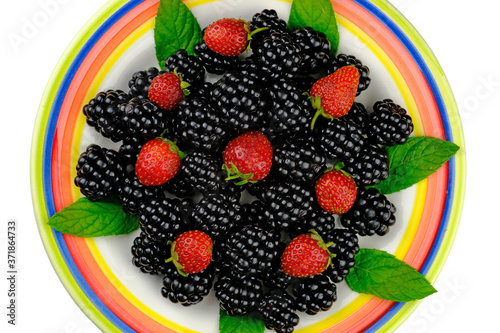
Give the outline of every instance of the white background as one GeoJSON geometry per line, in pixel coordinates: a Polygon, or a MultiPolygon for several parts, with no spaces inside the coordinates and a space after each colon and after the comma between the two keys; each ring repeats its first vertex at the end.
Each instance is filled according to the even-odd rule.
{"type": "MultiPolygon", "coordinates": [[[[500,332],[497,316],[499,299],[497,245],[500,226],[497,189],[500,185],[497,166],[498,134],[500,119],[500,44],[497,39],[500,29],[498,14],[491,0],[391,0],[393,4],[405,15],[425,39],[441,64],[453,90],[460,109],[466,141],[467,163],[467,194],[461,223],[455,243],[445,267],[435,285],[440,292],[425,299],[413,315],[396,331],[403,333],[432,332],[500,332]]],[[[82,313],[61,284],[50,263],[40,240],[31,204],[29,173],[31,137],[38,106],[47,82],[57,62],[72,39],[92,15],[104,4],[104,0],[26,0],[22,1],[2,1],[0,5],[0,67],[0,127],[1,143],[0,157],[0,332],[18,332],[83,333],[100,331],[82,313]],[[7,304],[6,257],[6,224],[9,219],[18,220],[18,307],[17,326],[7,325],[7,304]],[[25,36],[24,44],[14,45],[8,38],[14,34],[23,36],[23,25],[38,19],[38,28],[25,36]]]]}

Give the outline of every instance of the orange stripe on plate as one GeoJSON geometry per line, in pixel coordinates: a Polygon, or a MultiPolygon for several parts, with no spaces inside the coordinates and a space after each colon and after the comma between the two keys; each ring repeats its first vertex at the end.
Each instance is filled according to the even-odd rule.
{"type": "MultiPolygon", "coordinates": [[[[148,1],[136,7],[113,25],[101,38],[83,61],[71,83],[61,108],[55,133],[52,162],[61,167],[56,170],[52,170],[53,176],[54,199],[57,211],[73,202],[73,185],[72,172],[70,166],[74,163],[71,159],[73,149],[79,149],[72,143],[74,127],[79,118],[82,106],[87,103],[84,99],[94,77],[110,55],[123,40],[138,27],[156,15],[158,3],[154,1],[148,1]]],[[[116,315],[135,330],[142,332],[174,332],[152,320],[121,295],[120,291],[106,277],[93,258],[84,239],[71,236],[64,235],[67,246],[77,266],[87,282],[102,301],[116,315]]]]}
{"type": "MultiPolygon", "coordinates": [[[[79,149],[72,140],[74,128],[82,106],[86,103],[84,99],[95,75],[108,57],[124,38],[140,25],[154,16],[158,5],[156,1],[147,1],[127,14],[109,30],[105,34],[90,52],[76,73],[63,103],[54,136],[54,143],[52,159],[53,164],[62,166],[56,170],[52,170],[54,198],[57,211],[73,202],[72,191],[73,184],[70,166],[74,163],[71,159],[73,149],[79,149]]],[[[425,135],[444,138],[444,132],[436,103],[432,97],[432,93],[419,69],[413,63],[411,56],[391,33],[379,22],[374,20],[367,11],[350,1],[341,0],[334,3],[335,11],[363,29],[371,38],[385,50],[403,76],[416,102],[423,126],[425,135]],[[370,27],[366,27],[367,22],[371,22],[370,27]]],[[[107,278],[93,258],[84,240],[69,236],[65,236],[66,243],[78,267],[86,280],[102,301],[121,319],[138,331],[172,332],[145,315],[126,299],[107,278]]],[[[421,224],[413,242],[405,258],[412,265],[422,265],[431,248],[438,229],[446,193],[447,183],[447,170],[443,169],[429,179],[425,206],[421,224]]],[[[344,320],[325,331],[330,332],[345,332],[361,331],[369,327],[389,310],[394,303],[373,298],[344,320]]]]}

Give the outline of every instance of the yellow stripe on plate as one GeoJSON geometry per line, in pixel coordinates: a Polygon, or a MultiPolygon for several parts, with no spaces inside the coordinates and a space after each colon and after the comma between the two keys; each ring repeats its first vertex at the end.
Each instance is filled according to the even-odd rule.
{"type": "MultiPolygon", "coordinates": [[[[409,111],[414,121],[415,135],[422,135],[423,129],[416,105],[408,87],[401,74],[391,60],[375,42],[364,32],[345,18],[337,14],[337,22],[366,44],[387,69],[397,85],[403,97],[409,111]]],[[[173,330],[188,332],[194,332],[167,319],[149,308],[131,293],[114,274],[106,263],[93,239],[87,238],[86,243],[96,262],[106,277],[127,300],[152,319],[173,330]]],[[[142,36],[154,27],[154,19],[151,19],[136,30],[121,43],[99,71],[88,92],[85,100],[92,98],[96,93],[105,77],[124,52],[142,36]]],[[[360,295],[346,306],[327,318],[319,322],[302,329],[297,330],[297,332],[318,332],[334,325],[352,315],[360,308],[371,300],[374,296],[360,295]]],[[[397,258],[403,258],[410,247],[416,232],[424,206],[425,200],[415,200],[412,215],[403,238],[396,252],[397,258]]],[[[85,122],[82,116],[78,123],[73,140],[73,147],[78,151],[85,122]]],[[[215,1],[213,0],[192,0],[185,3],[189,8],[215,1]]],[[[421,182],[417,187],[417,198],[425,195],[427,187],[426,182],[421,182]]],[[[80,196],[78,189],[74,188],[73,194],[76,199],[80,196]]],[[[77,151],[73,162],[76,163],[77,151]]]]}
{"type": "MultiPolygon", "coordinates": [[[[377,57],[388,71],[393,79],[396,83],[401,93],[413,120],[415,129],[415,136],[423,135],[423,126],[421,120],[415,101],[412,96],[411,92],[402,75],[398,70],[394,63],[372,38],[359,28],[344,17],[337,13],[336,18],[338,23],[365,44],[377,57]]],[[[418,183],[416,190],[416,195],[411,217],[403,237],[395,253],[396,258],[403,259],[411,246],[419,226],[420,221],[425,205],[425,197],[427,189],[427,180],[418,183]]],[[[367,295],[360,295],[350,303],[327,318],[305,328],[296,331],[301,333],[312,332],[319,332],[339,323],[355,313],[357,310],[369,302],[374,297],[367,295]]]]}
{"type": "MultiPolygon", "coordinates": [[[[112,271],[101,254],[93,238],[86,238],[85,241],[94,259],[108,281],[119,291],[122,296],[139,310],[144,313],[153,320],[172,330],[186,332],[196,332],[175,323],[158,314],[143,303],[128,290],[120,281],[112,271]]],[[[133,31],[112,53],[97,73],[86,95],[84,101],[88,101],[96,95],[103,81],[116,63],[129,48],[143,36],[154,28],[155,20],[156,19],[152,18],[133,31]]],[[[75,128],[72,145],[72,169],[76,170],[75,166],[79,152],[79,146],[85,125],[85,117],[81,115],[75,128]]],[[[73,187],[73,198],[80,198],[80,193],[77,187],[73,187]]]]}

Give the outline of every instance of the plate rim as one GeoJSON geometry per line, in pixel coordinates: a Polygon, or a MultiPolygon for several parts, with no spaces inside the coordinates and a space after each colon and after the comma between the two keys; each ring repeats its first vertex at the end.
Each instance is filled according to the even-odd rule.
{"type": "MultiPolygon", "coordinates": [[[[45,227],[48,216],[47,212],[41,209],[44,195],[43,182],[39,173],[39,166],[43,165],[44,161],[40,161],[39,148],[45,145],[45,135],[40,136],[49,120],[46,114],[46,104],[50,104],[55,93],[51,88],[58,81],[62,80],[60,73],[65,73],[64,68],[69,67],[75,56],[71,51],[76,47],[87,42],[85,36],[90,35],[96,30],[96,22],[102,21],[117,9],[123,6],[128,1],[120,0],[113,0],[106,3],[99,11],[95,13],[76,35],[65,51],[54,69],[45,89],[38,111],[33,132],[31,154],[31,171],[32,197],[37,223],[43,243],[52,265],[61,281],[73,299],[98,327],[109,329],[117,326],[109,324],[109,320],[97,311],[104,318],[96,318],[95,311],[90,315],[89,308],[96,309],[94,305],[83,293],[66,266],[60,254],[48,250],[54,243],[45,227]]],[[[434,70],[441,75],[435,77],[439,87],[439,91],[446,92],[446,96],[453,99],[447,108],[448,113],[453,112],[458,117],[454,120],[459,122],[459,131],[454,133],[453,142],[461,142],[461,155],[453,158],[456,165],[461,167],[461,174],[454,177],[460,176],[460,181],[455,181],[455,187],[453,203],[454,207],[454,220],[448,224],[453,227],[446,231],[446,238],[441,244],[437,258],[432,264],[431,270],[426,275],[431,282],[435,282],[444,265],[452,247],[458,228],[465,195],[465,144],[463,140],[463,132],[455,101],[448,82],[441,67],[431,50],[417,31],[396,8],[385,0],[372,0],[371,2],[392,13],[390,17],[405,23],[405,34],[419,42],[413,43],[427,52],[423,53],[430,58],[437,66],[434,70]]],[[[392,322],[394,329],[405,321],[418,305],[415,301],[411,311],[402,311],[408,315],[392,322]]]]}

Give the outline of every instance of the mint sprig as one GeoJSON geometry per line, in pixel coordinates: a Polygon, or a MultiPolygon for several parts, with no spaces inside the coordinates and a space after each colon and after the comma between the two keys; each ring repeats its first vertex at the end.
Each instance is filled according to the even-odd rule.
{"type": "Polygon", "coordinates": [[[414,268],[387,252],[375,249],[366,249],[362,248],[355,257],[356,263],[344,280],[352,290],[361,293],[373,295],[385,300],[400,302],[406,302],[424,298],[436,292],[436,290],[425,277],[414,268]]]}
{"type": "Polygon", "coordinates": [[[339,37],[338,26],[336,21],[334,9],[330,0],[293,0],[291,7],[289,20],[287,25],[289,30],[292,31],[306,27],[310,27],[325,34],[331,45],[331,50],[330,55],[333,56],[337,55],[339,44],[339,37]]]}
{"type": "Polygon", "coordinates": [[[161,0],[157,13],[154,31],[154,36],[157,60],[161,69],[163,69],[165,60],[169,57],[174,54],[180,49],[185,49],[189,55],[194,55],[194,47],[202,38],[202,32],[199,23],[189,8],[180,0],[161,0]]]}
{"type": "Polygon", "coordinates": [[[219,317],[219,333],[263,333],[265,329],[264,323],[257,317],[252,313],[242,316],[229,316],[225,311],[221,309],[219,317]]]}
{"type": "Polygon", "coordinates": [[[432,137],[411,137],[404,144],[392,146],[387,148],[387,152],[389,161],[389,177],[380,183],[371,187],[374,187],[384,194],[391,194],[407,188],[417,183],[426,178],[435,172],[455,154],[459,150],[459,146],[451,142],[432,137]]]}
{"type": "Polygon", "coordinates": [[[139,221],[138,217],[127,214],[123,211],[122,206],[118,200],[113,197],[104,199],[99,202],[93,202],[83,197],[63,209],[55,214],[49,219],[48,224],[57,231],[71,235],[81,237],[98,237],[103,236],[127,234],[139,228],[139,221]]]}

